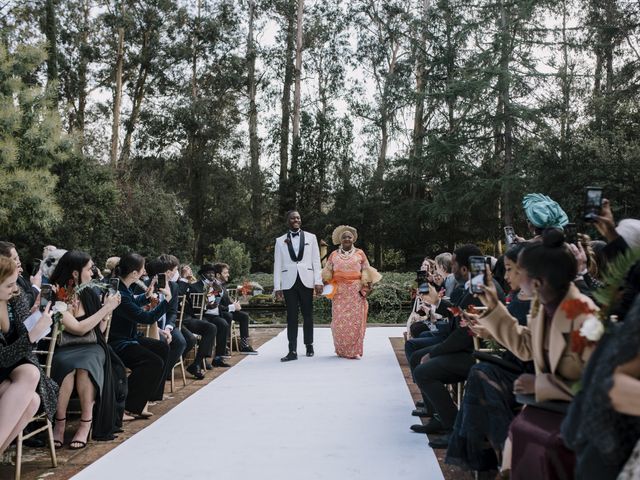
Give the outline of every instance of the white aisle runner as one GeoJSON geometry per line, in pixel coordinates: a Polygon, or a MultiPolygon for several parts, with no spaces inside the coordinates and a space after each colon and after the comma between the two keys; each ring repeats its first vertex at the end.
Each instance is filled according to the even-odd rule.
{"type": "Polygon", "coordinates": [[[287,352],[286,330],[262,346],[259,355],[247,358],[181,403],[154,423],[123,443],[73,478],[90,480],[167,479],[338,480],[443,479],[434,451],[428,447],[426,436],[410,432],[409,426],[419,419],[410,416],[413,403],[389,340],[393,336],[401,336],[403,328],[368,328],[366,333],[364,358],[358,361],[338,358],[334,355],[330,328],[315,329],[315,357],[307,359],[302,352],[297,361],[281,363],[279,358],[287,352]]]}

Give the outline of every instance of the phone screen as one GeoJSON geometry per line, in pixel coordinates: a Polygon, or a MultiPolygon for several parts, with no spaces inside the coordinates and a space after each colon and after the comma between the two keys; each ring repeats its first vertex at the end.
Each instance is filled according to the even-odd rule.
{"type": "Polygon", "coordinates": [[[40,303],[39,310],[43,312],[50,301],[51,303],[52,297],[52,288],[50,284],[42,284],[40,294],[40,303]]]}
{"type": "Polygon", "coordinates": [[[505,241],[507,248],[511,247],[515,242],[516,235],[515,234],[514,228],[511,226],[505,226],[504,229],[505,237],[505,241]]]}
{"type": "Polygon", "coordinates": [[[109,280],[109,295],[113,296],[114,295],[119,291],[119,283],[120,279],[118,277],[114,277],[109,280]]]}
{"type": "Polygon", "coordinates": [[[480,287],[482,285],[486,282],[484,277],[486,261],[484,256],[471,256],[469,258],[470,270],[469,274],[470,284],[470,293],[481,293],[482,291],[480,287]]]}
{"type": "Polygon", "coordinates": [[[574,223],[569,223],[564,226],[564,230],[566,239],[566,243],[573,244],[577,243],[577,225],[574,223]]]}
{"type": "Polygon", "coordinates": [[[593,222],[596,216],[600,214],[601,206],[602,208],[603,189],[600,187],[586,187],[585,207],[585,211],[584,220],[589,222],[593,222]]]}

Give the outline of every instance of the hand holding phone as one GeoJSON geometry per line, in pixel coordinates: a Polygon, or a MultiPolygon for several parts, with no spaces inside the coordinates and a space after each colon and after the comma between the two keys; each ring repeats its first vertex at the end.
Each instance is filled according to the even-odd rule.
{"type": "Polygon", "coordinates": [[[482,293],[481,285],[485,285],[485,274],[486,260],[484,256],[469,256],[469,272],[470,288],[470,292],[474,294],[482,293]]]}
{"type": "Polygon", "coordinates": [[[511,226],[505,226],[504,229],[505,237],[505,241],[507,248],[510,248],[513,244],[517,243],[517,236],[516,236],[514,228],[511,226]]]}
{"type": "Polygon", "coordinates": [[[108,292],[110,296],[113,296],[117,294],[119,290],[119,286],[120,280],[118,277],[111,277],[109,281],[109,287],[108,292]]]}
{"type": "Polygon", "coordinates": [[[40,298],[39,311],[44,312],[48,305],[53,299],[53,292],[51,284],[43,284],[41,288],[40,294],[40,298]]]}
{"type": "Polygon", "coordinates": [[[159,273],[157,276],[157,285],[160,290],[165,288],[167,284],[166,281],[166,274],[164,273],[159,273]]]}

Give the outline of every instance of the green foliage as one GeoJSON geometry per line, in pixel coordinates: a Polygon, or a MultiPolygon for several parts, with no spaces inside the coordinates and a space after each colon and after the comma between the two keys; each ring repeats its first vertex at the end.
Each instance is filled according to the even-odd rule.
{"type": "MultiPolygon", "coordinates": [[[[229,238],[224,238],[221,242],[210,247],[212,254],[210,258],[213,263],[219,262],[228,264],[230,268],[231,278],[238,280],[236,281],[244,280],[249,273],[251,266],[251,258],[244,244],[229,238]]],[[[204,261],[209,261],[206,255],[204,261]]],[[[250,279],[254,281],[258,281],[254,278],[250,279]]],[[[264,287],[264,284],[258,282],[264,287]]]]}
{"type": "Polygon", "coordinates": [[[602,317],[606,322],[609,318],[609,313],[611,308],[619,298],[620,293],[625,283],[626,278],[630,270],[636,263],[640,261],[640,249],[630,249],[625,252],[617,256],[608,264],[607,269],[602,278],[604,286],[594,292],[594,298],[603,306],[602,313],[602,317]]]}

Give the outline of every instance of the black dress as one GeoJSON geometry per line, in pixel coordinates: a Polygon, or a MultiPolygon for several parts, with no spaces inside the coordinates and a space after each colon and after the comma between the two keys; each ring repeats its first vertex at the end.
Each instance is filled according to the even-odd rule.
{"type": "MultiPolygon", "coordinates": [[[[495,451],[501,451],[508,435],[509,427],[519,406],[513,393],[513,383],[522,373],[534,373],[533,362],[522,362],[510,352],[506,351],[501,357],[516,366],[514,371],[508,370],[495,363],[483,362],[478,363],[471,368],[465,387],[463,400],[455,422],[446,456],[446,463],[456,465],[469,470],[485,471],[498,468],[495,451]]],[[[507,308],[510,313],[522,325],[526,325],[530,304],[530,300],[522,301],[515,296],[507,308]]]]}
{"type": "Polygon", "coordinates": [[[41,398],[41,403],[39,411],[44,411],[50,420],[53,420],[57,405],[58,385],[48,377],[44,373],[33,350],[33,345],[30,341],[27,330],[23,323],[29,313],[25,302],[15,297],[7,303],[10,325],[9,330],[5,336],[0,329],[0,383],[9,377],[12,371],[20,365],[29,363],[35,365],[40,373],[40,379],[38,385],[38,393],[41,398]]]}

